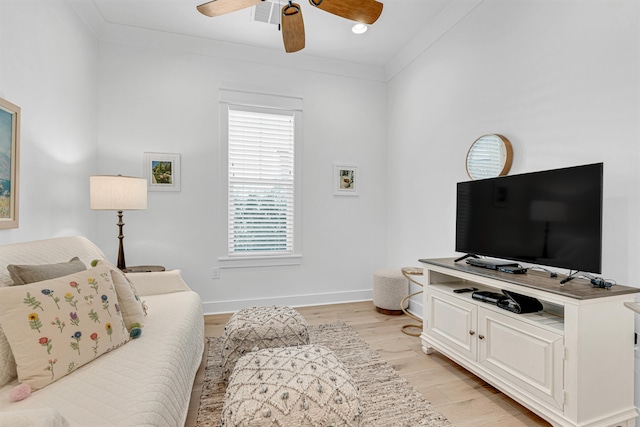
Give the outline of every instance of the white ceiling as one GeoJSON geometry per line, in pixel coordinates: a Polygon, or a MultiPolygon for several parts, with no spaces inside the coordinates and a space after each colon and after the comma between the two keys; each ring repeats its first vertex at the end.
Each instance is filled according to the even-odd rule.
{"type": "MultiPolygon", "coordinates": [[[[353,22],[315,8],[306,0],[297,0],[302,9],[306,34],[306,46],[304,50],[289,55],[309,55],[381,67],[387,65],[403,47],[427,27],[429,23],[454,0],[382,0],[384,5],[382,15],[362,36],[351,33],[353,22]]],[[[195,8],[206,0],[91,0],[98,13],[93,12],[93,19],[85,19],[89,24],[96,27],[112,24],[214,40],[259,47],[283,52],[282,37],[277,25],[251,21],[252,8],[213,18],[202,15],[195,8]]],[[[96,34],[100,34],[100,28],[93,28],[96,34]]],[[[283,6],[287,0],[280,0],[283,6]]]]}

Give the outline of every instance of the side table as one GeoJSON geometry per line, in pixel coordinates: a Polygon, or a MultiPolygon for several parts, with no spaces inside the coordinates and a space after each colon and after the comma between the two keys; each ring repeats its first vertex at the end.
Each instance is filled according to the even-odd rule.
{"type": "MultiPolygon", "coordinates": [[[[402,310],[406,315],[419,322],[418,324],[409,324],[402,326],[402,332],[408,335],[413,336],[420,336],[423,326],[422,319],[414,315],[404,308],[407,301],[412,297],[422,293],[423,289],[418,291],[407,296],[402,300],[401,305],[402,310]],[[409,330],[410,328],[419,329],[415,332],[409,330]]],[[[402,274],[411,282],[423,288],[423,284],[419,282],[410,276],[423,276],[423,269],[415,267],[403,267],[401,270],[402,274]]]]}
{"type": "Polygon", "coordinates": [[[165,271],[165,267],[163,266],[149,265],[143,265],[139,266],[136,266],[128,267],[122,270],[125,273],[131,273],[152,272],[160,272],[165,271]]]}

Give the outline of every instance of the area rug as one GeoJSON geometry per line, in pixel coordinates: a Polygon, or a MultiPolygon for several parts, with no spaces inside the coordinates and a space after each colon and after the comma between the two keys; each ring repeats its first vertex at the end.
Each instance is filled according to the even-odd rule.
{"type": "MultiPolygon", "coordinates": [[[[368,346],[351,327],[343,323],[310,326],[309,332],[312,343],[322,345],[332,350],[343,363],[359,386],[363,415],[361,427],[386,427],[451,426],[450,422],[441,414],[432,407],[412,385],[398,375],[396,371],[375,351],[368,346]]],[[[219,427],[226,385],[221,378],[221,338],[208,338],[208,348],[207,363],[200,400],[200,405],[197,416],[196,427],[219,427]]]]}

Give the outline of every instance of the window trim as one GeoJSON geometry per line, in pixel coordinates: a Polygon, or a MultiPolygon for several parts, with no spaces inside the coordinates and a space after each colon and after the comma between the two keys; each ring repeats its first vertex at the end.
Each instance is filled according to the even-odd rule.
{"type": "Polygon", "coordinates": [[[237,268],[300,265],[302,261],[302,176],[300,169],[302,162],[303,141],[302,134],[302,98],[224,89],[220,89],[219,96],[219,122],[220,128],[219,165],[220,213],[219,236],[225,236],[220,240],[219,253],[224,255],[217,258],[219,266],[223,268],[237,268]],[[294,114],[294,197],[293,254],[289,255],[276,254],[272,255],[229,255],[228,248],[229,213],[228,206],[228,175],[229,171],[228,158],[229,152],[228,131],[228,112],[230,106],[257,108],[273,113],[285,111],[294,114]]]}

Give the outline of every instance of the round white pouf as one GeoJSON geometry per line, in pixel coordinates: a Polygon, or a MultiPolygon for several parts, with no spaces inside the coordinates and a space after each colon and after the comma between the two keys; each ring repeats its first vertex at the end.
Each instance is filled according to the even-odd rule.
{"type": "MultiPolygon", "coordinates": [[[[373,287],[373,301],[377,311],[384,314],[399,315],[403,313],[401,305],[402,300],[409,295],[409,283],[407,279],[402,273],[400,269],[382,269],[374,272],[373,287]]],[[[407,308],[409,303],[407,299],[403,308],[407,308]]]]}

